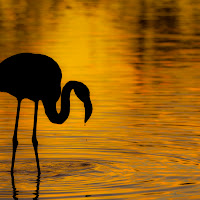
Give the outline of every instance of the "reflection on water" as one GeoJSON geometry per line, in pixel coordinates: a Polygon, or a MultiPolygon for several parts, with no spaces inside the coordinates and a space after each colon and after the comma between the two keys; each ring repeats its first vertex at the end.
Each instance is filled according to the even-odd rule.
{"type": "MultiPolygon", "coordinates": [[[[85,126],[83,122],[84,116],[84,109],[82,104],[72,92],[71,101],[71,111],[68,120],[62,125],[53,124],[47,119],[41,101],[39,105],[37,137],[39,142],[39,154],[42,174],[39,181],[37,175],[37,171],[31,139],[33,125],[34,103],[28,100],[23,100],[19,124],[19,143],[15,166],[16,170],[13,184],[9,173],[12,154],[12,137],[14,129],[17,102],[15,98],[5,93],[0,93],[0,199],[11,199],[15,198],[36,199],[53,199],[96,199],[122,200],[127,199],[199,199],[200,179],[199,154],[200,140],[199,136],[200,122],[200,73],[199,69],[200,53],[200,28],[199,1],[187,0],[178,1],[164,0],[159,1],[143,0],[106,1],[102,0],[90,1],[72,0],[68,1],[52,0],[29,1],[25,0],[0,1],[0,48],[1,52],[0,61],[14,54],[22,52],[29,52],[46,54],[58,62],[63,72],[62,85],[71,80],[83,81],[90,89],[94,109],[92,117],[85,126]]],[[[58,110],[60,106],[58,101],[58,110]]]]}

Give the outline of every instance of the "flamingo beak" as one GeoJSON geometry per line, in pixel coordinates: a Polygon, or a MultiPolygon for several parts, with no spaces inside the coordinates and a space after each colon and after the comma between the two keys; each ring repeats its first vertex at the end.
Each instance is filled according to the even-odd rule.
{"type": "Polygon", "coordinates": [[[87,122],[90,117],[92,113],[93,107],[92,109],[92,104],[90,98],[88,98],[88,99],[84,101],[85,113],[85,124],[87,122]]]}

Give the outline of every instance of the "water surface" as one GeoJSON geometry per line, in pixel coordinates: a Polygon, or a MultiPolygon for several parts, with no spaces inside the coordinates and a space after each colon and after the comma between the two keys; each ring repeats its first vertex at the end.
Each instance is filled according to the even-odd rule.
{"type": "MultiPolygon", "coordinates": [[[[63,73],[62,86],[70,80],[83,81],[90,89],[94,109],[91,119],[84,126],[84,107],[72,91],[71,98],[71,111],[68,120],[62,125],[52,124],[46,116],[41,101],[39,105],[37,135],[39,143],[39,155],[42,174],[38,181],[33,148],[31,142],[33,125],[34,103],[28,99],[23,100],[21,109],[18,136],[19,144],[16,156],[14,184],[14,189],[10,173],[10,169],[12,153],[12,139],[14,128],[17,105],[16,99],[8,94],[0,93],[0,199],[68,199],[104,199],[109,200],[196,199],[200,199],[200,152],[200,72],[199,68],[200,56],[200,14],[200,1],[188,0],[175,1],[165,0],[158,1],[148,0],[114,0],[110,1],[100,0],[88,1],[74,0],[67,1],[53,0],[30,1],[26,0],[0,1],[0,61],[16,53],[27,52],[46,54],[58,62],[63,73]]],[[[58,102],[58,110],[61,102],[58,102]]]]}

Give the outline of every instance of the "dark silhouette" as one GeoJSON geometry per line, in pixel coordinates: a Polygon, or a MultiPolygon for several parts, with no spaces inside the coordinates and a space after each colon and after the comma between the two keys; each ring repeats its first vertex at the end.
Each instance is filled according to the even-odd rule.
{"type": "MultiPolygon", "coordinates": [[[[14,200],[18,200],[18,196],[17,198],[18,192],[15,186],[15,182],[14,173],[11,173],[11,177],[13,192],[13,198],[14,200]]],[[[40,174],[38,174],[36,182],[36,189],[34,193],[32,193],[36,196],[32,199],[34,200],[38,200],[39,196],[39,192],[40,178],[40,174]]]]}
{"type": "Polygon", "coordinates": [[[60,84],[62,75],[61,71],[57,63],[51,58],[47,56],[39,54],[26,53],[22,53],[10,57],[6,59],[0,63],[0,92],[6,92],[16,97],[18,101],[18,105],[16,119],[14,134],[13,139],[13,153],[12,160],[11,173],[13,173],[14,167],[15,158],[16,150],[18,145],[17,136],[17,132],[20,109],[20,106],[22,99],[27,98],[35,102],[34,126],[33,129],[32,141],[35,153],[36,159],[37,164],[38,174],[40,174],[40,170],[38,154],[37,150],[38,142],[36,136],[37,115],[38,107],[38,101],[42,100],[45,110],[45,112],[50,121],[54,123],[61,124],[68,118],[70,110],[70,93],[73,88],[78,98],[84,103],[85,111],[85,124],[90,117],[92,113],[92,105],[90,99],[90,95],[89,90],[86,85],[80,82],[74,81],[69,81],[63,88],[61,93],[61,88],[60,84]],[[56,103],[59,98],[61,94],[61,107],[60,113],[57,113],[56,107],[56,103]]]}

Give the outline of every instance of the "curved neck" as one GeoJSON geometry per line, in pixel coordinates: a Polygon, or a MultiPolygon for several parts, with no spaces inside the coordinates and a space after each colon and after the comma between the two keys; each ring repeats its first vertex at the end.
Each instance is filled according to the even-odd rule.
{"type": "Polygon", "coordinates": [[[60,113],[57,112],[56,105],[56,101],[52,101],[51,98],[46,98],[44,101],[43,99],[43,103],[45,110],[45,112],[47,116],[52,123],[61,124],[68,118],[70,111],[70,93],[73,88],[73,81],[70,81],[64,86],[61,95],[61,108],[60,113]]]}

